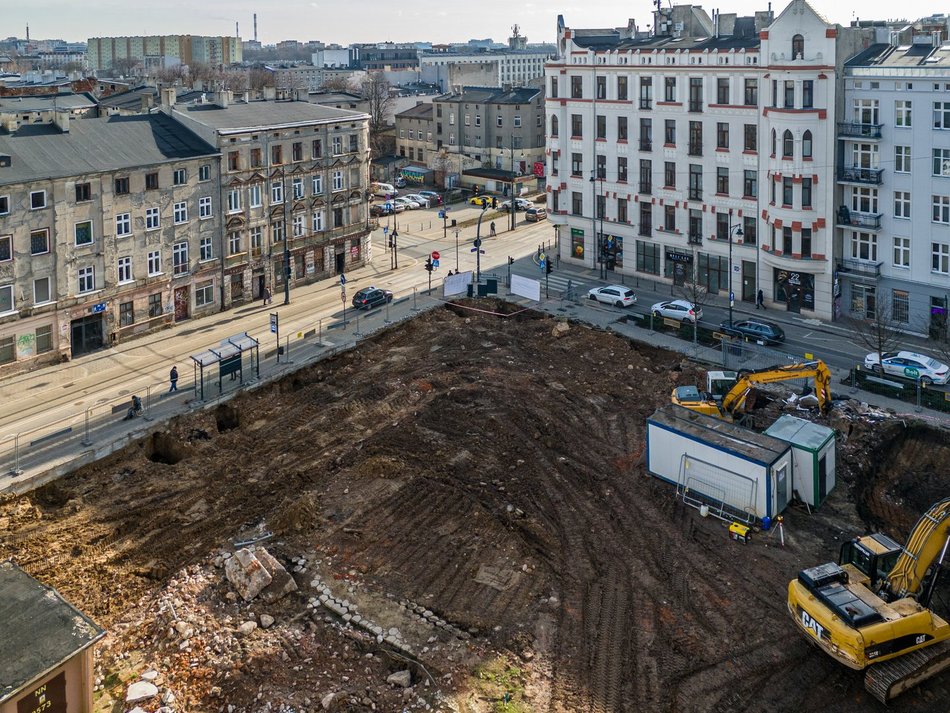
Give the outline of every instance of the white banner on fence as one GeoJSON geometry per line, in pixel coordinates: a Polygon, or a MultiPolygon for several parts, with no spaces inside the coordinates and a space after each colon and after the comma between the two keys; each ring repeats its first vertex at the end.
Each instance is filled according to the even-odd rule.
{"type": "Polygon", "coordinates": [[[447,297],[460,294],[466,294],[468,286],[473,282],[473,271],[461,272],[446,277],[444,283],[444,296],[447,297]]]}
{"type": "Polygon", "coordinates": [[[540,301],[540,280],[532,279],[518,275],[512,273],[511,278],[511,293],[528,298],[536,301],[540,301]]]}

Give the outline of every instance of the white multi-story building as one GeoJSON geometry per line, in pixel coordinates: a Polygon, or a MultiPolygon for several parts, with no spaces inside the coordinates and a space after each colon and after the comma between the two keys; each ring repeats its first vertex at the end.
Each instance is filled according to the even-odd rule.
{"type": "Polygon", "coordinates": [[[950,282],[950,47],[940,33],[912,36],[908,30],[891,32],[845,65],[844,114],[838,128],[842,165],[839,176],[842,193],[836,216],[841,242],[838,278],[842,289],[842,310],[857,318],[886,319],[911,331],[946,337],[950,282]]]}
{"type": "Polygon", "coordinates": [[[720,13],[711,18],[699,6],[677,6],[654,13],[651,34],[640,34],[633,23],[617,30],[571,30],[559,18],[557,58],[546,65],[549,210],[558,230],[560,258],[594,267],[601,261],[608,270],[684,283],[692,276],[711,291],[753,303],[760,288],[767,303],[827,319],[834,315],[833,210],[836,186],[834,159],[836,110],[842,60],[855,54],[873,30],[828,24],[805,0],[793,0],[777,18],[769,11],[746,17],[720,13]]]}
{"type": "Polygon", "coordinates": [[[483,83],[488,83],[500,87],[504,85],[523,86],[544,76],[544,65],[550,56],[548,52],[527,50],[510,50],[499,52],[481,52],[468,54],[452,53],[419,54],[419,67],[422,80],[440,85],[446,91],[455,81],[452,71],[463,71],[470,65],[481,67],[491,75],[483,77],[483,83]]]}

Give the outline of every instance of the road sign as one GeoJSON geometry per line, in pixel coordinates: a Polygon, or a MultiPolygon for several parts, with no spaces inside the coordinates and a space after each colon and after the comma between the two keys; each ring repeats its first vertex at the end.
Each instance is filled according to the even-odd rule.
{"type": "Polygon", "coordinates": [[[919,370],[913,367],[905,367],[904,372],[906,377],[911,379],[915,379],[915,380],[919,378],[920,374],[919,370]]]}
{"type": "Polygon", "coordinates": [[[434,261],[438,261],[440,258],[440,253],[437,251],[432,251],[431,256],[434,261]]]}
{"type": "MultiPolygon", "coordinates": [[[[433,268],[438,268],[439,266],[439,261],[438,259],[434,259],[432,262],[433,268]]],[[[434,253],[437,254],[439,253],[434,253]]]]}
{"type": "Polygon", "coordinates": [[[99,303],[94,305],[93,305],[90,311],[95,314],[96,313],[100,313],[105,312],[106,308],[106,303],[99,303]]]}
{"type": "Polygon", "coordinates": [[[539,263],[540,268],[543,272],[545,270],[546,260],[542,258],[539,263]]]}
{"type": "Polygon", "coordinates": [[[473,242],[473,244],[476,249],[481,247],[482,242],[479,236],[473,242]]]}
{"type": "Polygon", "coordinates": [[[346,291],[344,287],[342,290],[341,288],[341,300],[345,305],[346,299],[346,291]]]}
{"type": "Polygon", "coordinates": [[[729,294],[729,298],[730,306],[734,306],[735,302],[734,292],[730,292],[729,294]]]}
{"type": "Polygon", "coordinates": [[[438,214],[439,219],[443,219],[443,221],[446,217],[446,213],[445,210],[440,210],[438,214]]]}
{"type": "Polygon", "coordinates": [[[389,229],[388,226],[384,226],[383,229],[384,235],[388,234],[389,229]]]}
{"type": "Polygon", "coordinates": [[[272,313],[268,316],[270,316],[270,332],[276,334],[278,331],[278,313],[272,313]]]}
{"type": "Polygon", "coordinates": [[[344,273],[340,273],[340,285],[342,286],[346,284],[347,280],[344,273]]]}
{"type": "Polygon", "coordinates": [[[476,253],[485,254],[485,250],[482,250],[478,248],[472,248],[471,247],[470,252],[476,253]]]}

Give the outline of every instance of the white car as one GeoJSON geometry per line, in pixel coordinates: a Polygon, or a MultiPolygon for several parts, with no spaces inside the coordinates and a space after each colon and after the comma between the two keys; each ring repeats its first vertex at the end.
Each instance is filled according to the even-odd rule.
{"type": "Polygon", "coordinates": [[[616,306],[617,307],[627,307],[636,303],[637,298],[634,292],[627,287],[622,285],[609,285],[609,286],[593,288],[589,290],[588,295],[589,299],[616,306]]]}
{"type": "Polygon", "coordinates": [[[413,210],[418,209],[421,207],[420,203],[409,199],[405,197],[399,197],[394,200],[394,204],[403,206],[407,209],[413,210]]]}
{"type": "Polygon", "coordinates": [[[931,384],[946,384],[950,378],[950,367],[925,355],[908,351],[885,352],[882,360],[877,352],[871,353],[866,356],[864,362],[865,367],[879,374],[882,373],[912,379],[920,378],[922,383],[931,384]]]}
{"type": "MultiPolygon", "coordinates": [[[[515,198],[516,211],[523,211],[534,206],[531,202],[526,199],[520,198],[515,198]]],[[[506,211],[510,211],[511,205],[511,201],[509,200],[498,204],[498,209],[506,211]]]]}
{"type": "Polygon", "coordinates": [[[651,308],[651,312],[654,317],[672,318],[684,322],[693,323],[698,320],[702,319],[703,313],[701,308],[684,300],[674,300],[656,303],[651,308]]]}
{"type": "Polygon", "coordinates": [[[403,197],[404,198],[417,203],[424,208],[429,208],[429,199],[419,194],[404,194],[403,197]]]}

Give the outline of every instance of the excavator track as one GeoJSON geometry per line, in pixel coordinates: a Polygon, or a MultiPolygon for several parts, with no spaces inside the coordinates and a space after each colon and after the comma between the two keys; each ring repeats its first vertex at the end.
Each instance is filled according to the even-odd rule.
{"type": "Polygon", "coordinates": [[[878,700],[885,704],[907,690],[942,671],[950,666],[950,641],[942,643],[912,652],[895,659],[870,666],[865,673],[865,689],[878,700]]]}

